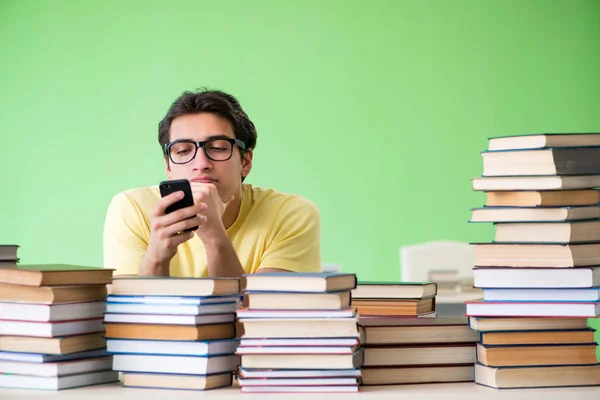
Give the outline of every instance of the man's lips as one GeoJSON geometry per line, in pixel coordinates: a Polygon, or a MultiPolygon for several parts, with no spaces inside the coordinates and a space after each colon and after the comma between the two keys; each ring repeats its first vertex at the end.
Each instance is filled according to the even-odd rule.
{"type": "Polygon", "coordinates": [[[215,183],[216,181],[217,180],[211,177],[204,176],[202,177],[195,177],[189,180],[192,182],[209,183],[215,183]]]}

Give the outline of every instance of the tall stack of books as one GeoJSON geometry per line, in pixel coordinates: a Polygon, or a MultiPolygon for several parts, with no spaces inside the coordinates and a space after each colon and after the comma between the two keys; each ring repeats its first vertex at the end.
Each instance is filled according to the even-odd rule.
{"type": "Polygon", "coordinates": [[[468,328],[466,317],[435,317],[435,297],[438,286],[434,283],[385,283],[359,282],[356,289],[352,291],[353,304],[369,304],[364,309],[358,306],[360,316],[359,323],[361,329],[364,348],[364,361],[362,371],[362,385],[383,385],[417,383],[462,382],[473,381],[473,364],[475,360],[475,345],[478,335],[468,328]]]}
{"type": "Polygon", "coordinates": [[[56,390],[118,381],[118,375],[112,371],[112,359],[105,350],[103,315],[105,310],[106,284],[110,282],[113,270],[71,265],[21,265],[0,268],[0,387],[56,390]]]}
{"type": "Polygon", "coordinates": [[[481,334],[477,348],[476,383],[496,388],[542,387],[600,385],[600,373],[593,330],[587,326],[587,318],[596,318],[600,313],[600,213],[598,189],[600,185],[600,134],[540,134],[491,138],[488,150],[483,152],[483,176],[473,180],[473,189],[486,192],[487,200],[485,207],[473,209],[471,222],[490,222],[495,224],[495,237],[492,243],[474,243],[476,255],[473,286],[483,289],[483,300],[466,302],[466,310],[472,328],[481,334]]]}
{"type": "Polygon", "coordinates": [[[122,373],[122,386],[129,387],[201,390],[231,386],[233,374],[239,362],[239,357],[234,354],[239,342],[236,338],[235,325],[235,311],[239,308],[241,296],[238,278],[188,278],[120,276],[113,278],[112,292],[107,299],[105,320],[108,351],[114,356],[113,369],[122,373]]]}
{"type": "Polygon", "coordinates": [[[237,312],[244,331],[237,353],[242,357],[237,379],[242,392],[357,392],[363,355],[360,344],[356,313],[351,307],[351,289],[356,288],[356,276],[352,274],[324,273],[320,274],[300,273],[264,273],[246,276],[247,283],[245,292],[248,298],[248,307],[237,312]]]}

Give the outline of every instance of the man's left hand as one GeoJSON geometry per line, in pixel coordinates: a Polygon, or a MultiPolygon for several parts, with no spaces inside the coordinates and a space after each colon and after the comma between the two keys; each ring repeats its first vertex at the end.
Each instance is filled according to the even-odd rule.
{"type": "Polygon", "coordinates": [[[223,202],[218,192],[216,185],[209,183],[190,182],[195,204],[202,203],[206,203],[206,208],[202,214],[206,217],[206,222],[198,228],[195,232],[202,240],[205,235],[211,235],[223,232],[225,229],[222,221],[222,217],[226,209],[235,197],[231,196],[227,201],[223,202]]]}

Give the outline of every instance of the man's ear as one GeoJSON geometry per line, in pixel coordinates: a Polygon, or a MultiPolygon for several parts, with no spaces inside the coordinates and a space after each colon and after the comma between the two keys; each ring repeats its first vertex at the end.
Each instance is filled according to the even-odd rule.
{"type": "Polygon", "coordinates": [[[242,166],[241,175],[243,178],[247,176],[250,173],[252,166],[253,151],[250,149],[246,151],[245,150],[242,161],[242,166]]]}
{"type": "Polygon", "coordinates": [[[164,157],[166,173],[167,176],[170,180],[170,172],[171,172],[170,168],[169,159],[168,157],[164,157]]]}

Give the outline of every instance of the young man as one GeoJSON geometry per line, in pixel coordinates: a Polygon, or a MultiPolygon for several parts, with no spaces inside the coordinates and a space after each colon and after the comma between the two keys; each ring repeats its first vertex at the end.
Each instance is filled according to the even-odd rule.
{"type": "Polygon", "coordinates": [[[238,277],[243,274],[278,271],[321,272],[320,241],[320,216],[315,204],[299,196],[286,194],[242,183],[250,172],[257,136],[255,127],[234,96],[218,91],[200,91],[195,93],[186,92],[176,99],[159,125],[159,139],[169,180],[186,179],[190,181],[196,204],[166,215],[165,209],[181,198],[182,192],[175,192],[161,199],[158,186],[132,189],[118,194],[112,199],[107,212],[104,230],[104,267],[116,269],[115,275],[126,274],[190,277],[238,277]],[[182,232],[196,225],[197,231],[182,232]]]}

